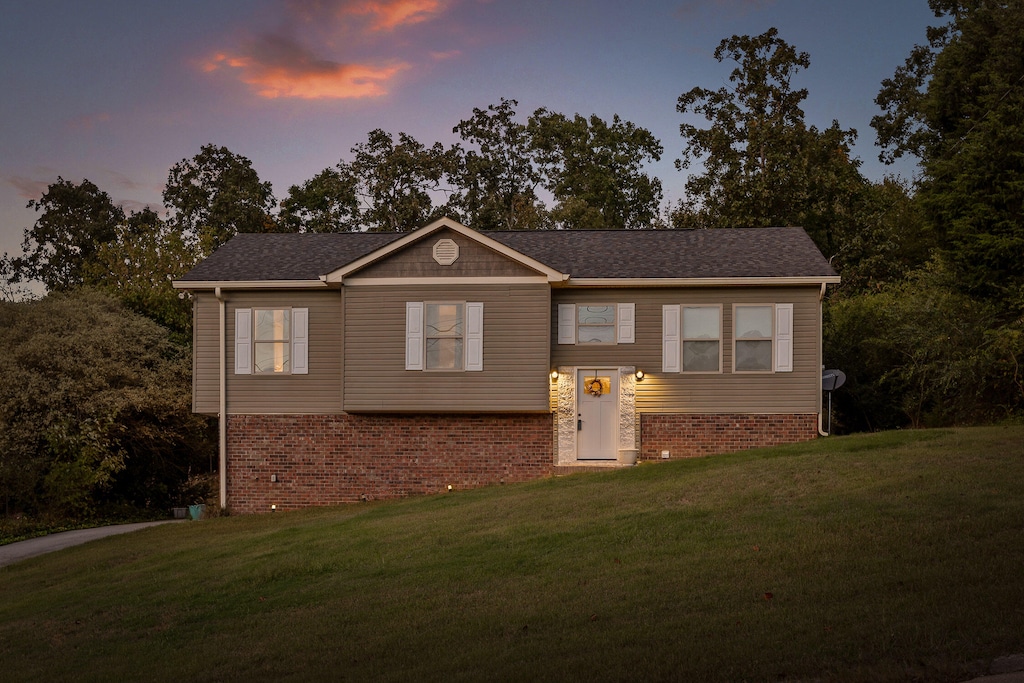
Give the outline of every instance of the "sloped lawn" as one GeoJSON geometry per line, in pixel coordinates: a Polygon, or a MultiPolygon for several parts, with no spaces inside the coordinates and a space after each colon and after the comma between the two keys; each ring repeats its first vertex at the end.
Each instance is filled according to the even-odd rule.
{"type": "Polygon", "coordinates": [[[996,427],[964,430],[897,432],[820,440],[814,443],[402,501],[168,525],[112,538],[0,568],[0,680],[38,681],[573,680],[777,681],[782,680],[962,681],[978,673],[996,656],[1024,652],[1024,427],[996,427]]]}

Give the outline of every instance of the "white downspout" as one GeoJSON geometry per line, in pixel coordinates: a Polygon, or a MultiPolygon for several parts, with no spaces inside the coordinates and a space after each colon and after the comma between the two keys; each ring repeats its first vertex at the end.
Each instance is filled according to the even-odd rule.
{"type": "Polygon", "coordinates": [[[823,405],[820,388],[820,373],[824,370],[823,359],[823,301],[826,291],[826,283],[822,281],[819,296],[819,328],[818,351],[819,378],[818,419],[818,432],[820,436],[829,436],[828,432],[824,431],[823,426],[823,405]]]}
{"type": "Polygon", "coordinates": [[[226,303],[221,289],[218,285],[215,289],[215,296],[219,303],[219,438],[218,442],[219,454],[219,502],[221,510],[225,509],[227,505],[226,471],[227,429],[226,373],[226,303]]]}

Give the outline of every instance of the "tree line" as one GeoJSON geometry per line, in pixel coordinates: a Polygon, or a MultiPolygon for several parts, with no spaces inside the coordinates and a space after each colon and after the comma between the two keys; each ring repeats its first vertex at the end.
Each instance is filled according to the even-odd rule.
{"type": "Polygon", "coordinates": [[[720,43],[714,57],[732,68],[721,88],[692,87],[677,99],[683,150],[675,165],[688,173],[681,201],[664,208],[662,182],[643,171],[665,151],[650,131],[614,116],[611,121],[538,109],[522,121],[511,98],[477,110],[453,127],[460,143],[424,145],[407,134],[373,130],[340,161],[290,190],[280,204],[245,157],[211,144],[171,167],[163,194],[164,210],[127,213],[95,184],[59,179],[28,205],[39,213],[18,254],[1,259],[6,377],[25,377],[22,390],[0,387],[0,485],[9,505],[32,511],[63,500],[129,499],[124,479],[180,498],[211,449],[202,419],[191,415],[187,400],[191,310],[169,283],[239,232],[410,231],[446,214],[480,230],[583,229],[699,229],[802,225],[843,278],[825,302],[824,362],[845,371],[850,380],[835,396],[837,431],[963,424],[1020,417],[1024,404],[1024,70],[1024,10],[1015,2],[928,0],[938,23],[881,87],[876,100],[881,112],[872,122],[883,162],[910,155],[918,160],[918,176],[869,181],[850,149],[858,134],[835,121],[823,128],[807,124],[802,106],[809,92],[794,86],[811,57],[783,40],[774,28],[756,36],[733,36],[720,43]],[[147,331],[123,333],[121,355],[102,349],[107,337],[90,329],[115,311],[147,331]],[[43,300],[14,303],[19,285],[40,281],[48,293],[43,300]],[[42,347],[80,358],[81,364],[30,362],[42,347]],[[147,461],[134,436],[160,440],[161,462],[147,461]],[[59,380],[69,377],[63,403],[43,394],[59,380]],[[137,398],[120,403],[111,397],[131,389],[137,398]],[[26,326],[48,331],[44,337],[25,336],[26,326]]]}

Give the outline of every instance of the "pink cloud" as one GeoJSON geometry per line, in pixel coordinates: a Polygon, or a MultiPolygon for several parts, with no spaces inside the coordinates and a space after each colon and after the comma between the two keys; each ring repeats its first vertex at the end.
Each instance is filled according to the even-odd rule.
{"type": "Polygon", "coordinates": [[[341,63],[316,57],[292,39],[278,35],[268,35],[251,43],[238,54],[224,52],[214,55],[201,66],[204,71],[211,72],[223,69],[231,70],[243,82],[253,87],[258,95],[265,98],[334,99],[353,99],[377,97],[387,94],[387,84],[399,73],[409,67],[404,63],[393,63],[380,65],[341,63]]]}
{"type": "Polygon", "coordinates": [[[48,188],[52,181],[50,180],[38,180],[21,176],[8,176],[6,179],[8,183],[16,188],[20,197],[27,200],[39,199],[48,188]]]}
{"type": "Polygon", "coordinates": [[[354,17],[366,17],[370,21],[366,27],[369,31],[389,31],[404,26],[413,25],[434,19],[445,11],[451,3],[451,0],[290,0],[289,7],[294,16],[306,22],[320,22],[327,18],[345,25],[354,17]]]}

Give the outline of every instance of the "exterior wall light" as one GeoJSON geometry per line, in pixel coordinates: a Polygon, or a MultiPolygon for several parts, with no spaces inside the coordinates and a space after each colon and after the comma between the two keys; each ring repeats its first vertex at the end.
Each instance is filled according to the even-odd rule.
{"type": "Polygon", "coordinates": [[[552,370],[549,376],[552,382],[553,381],[557,381],[559,376],[559,373],[557,369],[553,370],[552,370]]]}
{"type": "Polygon", "coordinates": [[[637,381],[641,381],[645,378],[645,374],[642,370],[638,369],[635,373],[635,377],[637,381]]]}

